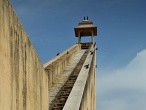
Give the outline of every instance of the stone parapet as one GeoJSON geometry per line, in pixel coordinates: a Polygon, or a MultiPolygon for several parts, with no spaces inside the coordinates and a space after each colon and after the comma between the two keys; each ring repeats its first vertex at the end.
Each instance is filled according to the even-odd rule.
{"type": "Polygon", "coordinates": [[[79,52],[81,48],[80,44],[77,44],[73,46],[65,51],[59,55],[57,56],[53,59],[45,64],[44,63],[44,67],[46,71],[46,72],[48,75],[48,79],[49,83],[48,81],[49,86],[52,86],[53,82],[57,81],[56,80],[61,74],[65,69],[66,67],[70,62],[73,57],[79,52]]]}
{"type": "Polygon", "coordinates": [[[96,59],[95,52],[95,45],[92,45],[91,49],[90,47],[90,52],[89,52],[85,61],[81,69],[79,74],[73,87],[71,93],[70,93],[68,98],[64,106],[63,110],[95,110],[95,80],[96,66],[95,68],[96,62],[95,57],[96,59]],[[88,68],[86,68],[86,65],[88,65],[88,68]]]}
{"type": "Polygon", "coordinates": [[[96,51],[95,46],[93,50],[92,49],[93,54],[91,55],[91,52],[90,54],[92,57],[93,55],[91,62],[88,75],[84,89],[84,90],[81,101],[80,105],[80,109],[78,110],[96,110],[96,51]]]}

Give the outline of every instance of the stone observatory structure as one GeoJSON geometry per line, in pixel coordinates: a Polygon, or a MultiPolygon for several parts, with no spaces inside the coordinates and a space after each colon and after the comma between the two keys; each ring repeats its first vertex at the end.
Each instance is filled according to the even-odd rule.
{"type": "Polygon", "coordinates": [[[43,65],[40,61],[28,37],[19,20],[13,10],[8,0],[0,0],[0,110],[95,110],[95,106],[96,102],[95,98],[96,76],[96,44],[94,38],[97,34],[97,27],[90,21],[88,17],[84,18],[84,20],[80,22],[76,28],[74,28],[75,33],[75,37],[77,37],[77,43],[65,51],[59,54],[54,58],[43,65]],[[82,37],[91,37],[91,41],[87,42],[81,42],[82,37]]]}

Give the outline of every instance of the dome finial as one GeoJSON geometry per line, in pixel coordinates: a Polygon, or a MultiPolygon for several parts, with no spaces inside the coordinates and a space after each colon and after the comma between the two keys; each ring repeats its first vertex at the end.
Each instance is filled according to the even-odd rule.
{"type": "Polygon", "coordinates": [[[87,15],[87,20],[89,20],[88,16],[87,15]]]}

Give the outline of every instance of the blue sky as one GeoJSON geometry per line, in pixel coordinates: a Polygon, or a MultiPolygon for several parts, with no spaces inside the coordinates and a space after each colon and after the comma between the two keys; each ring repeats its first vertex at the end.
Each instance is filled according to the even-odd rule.
{"type": "Polygon", "coordinates": [[[19,18],[39,56],[42,63],[46,62],[55,56],[56,56],[56,53],[61,52],[71,46],[77,42],[77,40],[74,36],[74,29],[81,20],[83,20],[83,16],[89,16],[89,18],[98,28],[98,35],[95,39],[99,48],[97,54],[97,62],[98,66],[97,71],[97,109],[102,110],[130,110],[128,109],[136,110],[141,108],[141,110],[146,108],[145,102],[146,100],[146,89],[144,89],[146,84],[145,77],[146,68],[144,67],[146,60],[146,14],[146,0],[69,0],[10,0],[16,13],[19,18]]]}

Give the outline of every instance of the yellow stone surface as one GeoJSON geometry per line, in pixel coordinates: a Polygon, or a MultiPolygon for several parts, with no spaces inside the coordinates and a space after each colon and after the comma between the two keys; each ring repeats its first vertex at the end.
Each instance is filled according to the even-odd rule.
{"type": "Polygon", "coordinates": [[[0,110],[48,110],[48,79],[43,67],[39,59],[22,26],[14,12],[8,0],[0,0],[0,110]]]}

